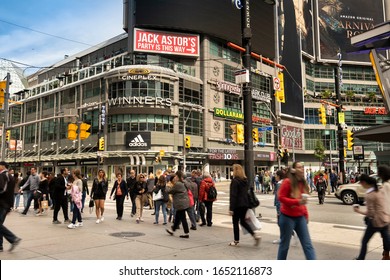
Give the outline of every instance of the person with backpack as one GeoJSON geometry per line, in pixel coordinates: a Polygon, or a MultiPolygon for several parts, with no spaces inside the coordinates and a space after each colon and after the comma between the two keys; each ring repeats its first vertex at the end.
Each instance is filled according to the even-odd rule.
{"type": "Polygon", "coordinates": [[[191,190],[191,191],[193,195],[194,203],[195,204],[187,208],[187,213],[191,222],[191,226],[190,228],[191,230],[195,230],[197,229],[197,225],[196,221],[195,212],[196,201],[198,200],[198,187],[196,183],[191,180],[191,173],[187,174],[185,180],[184,179],[184,184],[187,189],[191,190]]]}
{"type": "Polygon", "coordinates": [[[215,184],[212,179],[209,172],[205,172],[204,174],[204,178],[201,182],[199,191],[199,195],[198,199],[200,204],[204,204],[200,206],[200,215],[202,222],[199,226],[203,226],[207,224],[207,226],[211,227],[212,225],[212,212],[213,202],[215,201],[217,197],[217,193],[216,189],[215,184]],[[205,213],[207,210],[207,215],[205,219],[205,213]]]}
{"type": "Polygon", "coordinates": [[[323,173],[320,173],[316,185],[318,195],[319,203],[320,204],[324,204],[325,194],[325,193],[327,189],[327,182],[324,177],[323,173]]]}
{"type": "Polygon", "coordinates": [[[3,250],[3,236],[11,245],[9,251],[12,251],[20,242],[22,240],[4,226],[4,222],[7,215],[10,212],[13,205],[14,197],[14,189],[15,185],[14,176],[8,173],[7,167],[7,163],[3,162],[0,162],[0,252],[4,251],[3,250]]]}

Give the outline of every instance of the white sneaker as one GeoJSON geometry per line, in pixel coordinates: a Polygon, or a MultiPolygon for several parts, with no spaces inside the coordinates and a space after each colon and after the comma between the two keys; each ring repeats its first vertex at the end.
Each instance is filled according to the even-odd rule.
{"type": "Polygon", "coordinates": [[[104,220],[104,216],[101,216],[100,221],[103,222],[104,220]]]}
{"type": "Polygon", "coordinates": [[[69,230],[70,229],[75,229],[76,227],[76,225],[72,223],[67,226],[69,230]]]}
{"type": "Polygon", "coordinates": [[[274,239],[272,243],[275,244],[280,244],[280,239],[276,239],[275,241],[274,239]]]}
{"type": "Polygon", "coordinates": [[[78,227],[82,227],[83,226],[83,222],[79,222],[76,226],[78,227]]]}
{"type": "Polygon", "coordinates": [[[96,224],[99,224],[100,223],[100,219],[97,219],[96,222],[96,224]]]}

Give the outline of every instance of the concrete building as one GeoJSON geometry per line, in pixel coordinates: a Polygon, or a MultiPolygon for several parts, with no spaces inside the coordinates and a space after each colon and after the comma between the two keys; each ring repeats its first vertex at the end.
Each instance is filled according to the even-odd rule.
{"type": "MultiPolygon", "coordinates": [[[[243,113],[241,86],[236,83],[235,72],[241,69],[241,53],[228,43],[240,44],[240,11],[223,0],[209,1],[132,1],[124,1],[124,28],[126,32],[98,45],[64,59],[49,69],[43,69],[28,77],[28,91],[14,98],[22,103],[10,105],[9,120],[12,141],[18,141],[20,149],[7,148],[5,159],[24,171],[30,166],[58,173],[61,167],[79,168],[89,176],[95,176],[99,167],[105,169],[109,176],[119,171],[127,174],[130,169],[148,173],[161,169],[204,169],[229,179],[232,163],[244,163],[244,147],[234,142],[232,126],[242,123],[243,113]],[[89,123],[90,136],[84,140],[79,136],[73,140],[68,140],[68,127],[69,123],[89,123]]],[[[326,126],[319,123],[318,110],[322,101],[332,102],[335,90],[334,69],[338,61],[325,52],[320,39],[322,11],[328,11],[321,1],[304,1],[302,8],[294,1],[283,1],[274,7],[259,1],[252,1],[253,51],[263,56],[253,59],[251,68],[253,124],[259,134],[254,150],[254,167],[256,172],[267,169],[272,170],[280,165],[276,152],[279,146],[288,149],[291,160],[300,160],[314,169],[336,167],[338,162],[336,112],[329,106],[326,126]],[[284,65],[286,103],[280,104],[274,97],[275,79],[279,71],[274,62],[266,57],[275,57],[275,61],[284,65]],[[318,139],[323,143],[327,157],[320,163],[314,155],[318,139]],[[312,27],[303,29],[302,21],[309,13],[312,27]],[[290,8],[295,9],[294,27],[290,27],[290,8]],[[298,64],[286,58],[294,57],[286,51],[294,51],[298,58],[298,64]],[[297,53],[293,45],[303,36],[297,53]]],[[[345,109],[345,123],[349,129],[357,129],[380,123],[388,123],[390,119],[383,105],[373,70],[367,61],[359,58],[342,63],[343,85],[341,89],[342,103],[345,109]]],[[[386,144],[364,143],[365,157],[360,166],[363,170],[376,169],[375,150],[388,148],[386,144]]],[[[357,163],[347,151],[346,168],[355,171],[357,163]]],[[[384,20],[384,15],[380,15],[369,22],[384,20]]],[[[332,33],[325,43],[329,45],[332,33]]]]}

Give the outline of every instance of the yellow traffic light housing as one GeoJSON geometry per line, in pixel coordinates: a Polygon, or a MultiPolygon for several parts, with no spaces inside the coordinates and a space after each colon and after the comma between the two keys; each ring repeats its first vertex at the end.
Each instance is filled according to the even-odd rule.
{"type": "Polygon", "coordinates": [[[10,130],[6,130],[6,136],[5,141],[8,142],[10,141],[11,135],[11,131],[10,130]]]}
{"type": "Polygon", "coordinates": [[[191,140],[190,136],[186,136],[185,139],[185,148],[190,148],[191,146],[191,140]]]}
{"type": "Polygon", "coordinates": [[[6,89],[7,81],[0,81],[0,108],[2,108],[4,103],[5,93],[6,89]]]}
{"type": "Polygon", "coordinates": [[[98,150],[100,151],[104,151],[105,149],[105,141],[104,137],[100,137],[98,141],[98,150]]]}
{"type": "Polygon", "coordinates": [[[278,149],[277,155],[279,158],[283,158],[284,154],[282,149],[278,149]]]}
{"type": "Polygon", "coordinates": [[[67,139],[72,140],[76,140],[78,135],[77,132],[78,127],[77,124],[73,123],[69,123],[71,124],[68,124],[68,134],[67,139]]]}
{"type": "Polygon", "coordinates": [[[347,148],[348,150],[352,150],[352,148],[354,144],[353,140],[354,140],[353,136],[353,132],[351,130],[347,130],[347,148]]]}
{"type": "Polygon", "coordinates": [[[253,128],[252,131],[252,137],[253,141],[257,143],[258,141],[259,143],[259,133],[258,128],[253,128]]]}
{"type": "Polygon", "coordinates": [[[235,124],[231,125],[230,126],[232,130],[232,134],[231,135],[233,142],[237,143],[237,125],[235,124]]]}
{"type": "Polygon", "coordinates": [[[80,140],[84,140],[88,138],[90,136],[90,132],[88,132],[88,131],[91,126],[92,125],[90,125],[86,123],[81,123],[80,126],[80,140]]]}
{"type": "Polygon", "coordinates": [[[327,122],[326,117],[326,110],[324,105],[320,105],[322,106],[318,109],[319,113],[319,122],[324,125],[326,125],[327,122]]]}
{"type": "Polygon", "coordinates": [[[244,125],[242,124],[237,124],[236,127],[237,134],[236,136],[238,145],[239,144],[244,144],[244,125]]]}

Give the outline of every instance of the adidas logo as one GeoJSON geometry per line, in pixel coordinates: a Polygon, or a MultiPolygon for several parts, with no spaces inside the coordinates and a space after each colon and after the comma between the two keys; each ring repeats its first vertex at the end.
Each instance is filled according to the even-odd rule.
{"type": "Polygon", "coordinates": [[[129,143],[129,147],[146,147],[147,145],[147,143],[145,142],[140,134],[139,134],[129,143]]]}

